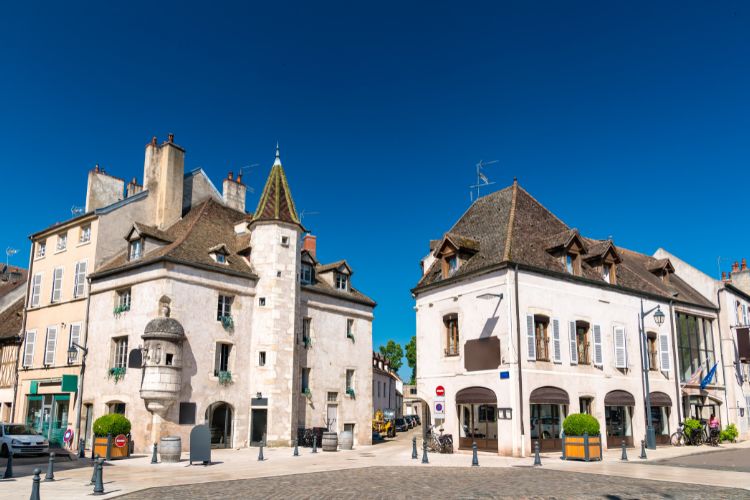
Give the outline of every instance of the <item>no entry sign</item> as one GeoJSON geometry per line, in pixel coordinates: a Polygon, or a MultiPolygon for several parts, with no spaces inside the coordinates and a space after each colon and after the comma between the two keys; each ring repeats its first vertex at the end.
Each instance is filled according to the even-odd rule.
{"type": "Polygon", "coordinates": [[[123,434],[119,434],[121,435],[116,436],[114,440],[114,444],[118,447],[121,448],[127,445],[127,437],[123,434]]]}
{"type": "Polygon", "coordinates": [[[63,441],[67,443],[71,442],[73,437],[73,433],[72,429],[67,429],[64,434],[63,439],[63,441]]]}
{"type": "Polygon", "coordinates": [[[445,390],[443,386],[442,385],[438,385],[436,388],[436,395],[439,396],[444,396],[445,394],[445,390]]]}

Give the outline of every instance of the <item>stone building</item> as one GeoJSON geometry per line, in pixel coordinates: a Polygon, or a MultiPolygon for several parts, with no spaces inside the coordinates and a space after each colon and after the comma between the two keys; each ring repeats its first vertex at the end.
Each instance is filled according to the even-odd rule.
{"type": "MultiPolygon", "coordinates": [[[[90,357],[88,369],[98,376],[87,377],[83,400],[91,406],[94,417],[113,411],[124,413],[133,423],[132,433],[136,449],[143,452],[164,435],[179,435],[186,450],[191,427],[204,422],[209,425],[213,447],[241,447],[265,441],[269,445],[290,445],[300,428],[327,427],[337,431],[352,430],[356,444],[370,444],[372,321],[375,303],[352,286],[353,270],[344,260],[323,266],[317,261],[315,237],[306,233],[298,217],[278,152],[254,214],[245,213],[245,186],[230,174],[223,182],[223,200],[211,198],[167,218],[173,222],[154,225],[135,220],[128,229],[121,231],[118,255],[91,275],[88,349],[99,354],[90,357]]],[[[153,165],[147,152],[146,167],[160,179],[180,179],[179,169],[164,163],[153,165]]],[[[160,208],[166,214],[173,206],[168,202],[160,208]]]]}
{"type": "MultiPolygon", "coordinates": [[[[532,442],[539,440],[543,450],[560,449],[561,422],[568,413],[590,413],[599,420],[606,447],[619,446],[624,439],[630,447],[645,437],[648,412],[659,443],[665,443],[686,413],[681,405],[681,374],[676,374],[676,336],[684,336],[697,345],[693,366],[679,367],[691,378],[694,371],[711,366],[719,356],[716,306],[676,274],[669,259],[659,259],[622,248],[609,239],[593,239],[566,225],[514,181],[512,186],[477,199],[443,237],[430,243],[430,252],[422,261],[423,275],[415,288],[418,356],[417,395],[429,404],[429,421],[443,425],[460,449],[470,448],[473,441],[482,449],[519,457],[531,453],[532,442]],[[640,312],[648,312],[644,324],[645,339],[640,333],[640,312]],[[436,387],[444,386],[445,396],[436,397],[436,387]],[[647,379],[650,407],[646,406],[647,379]]],[[[723,376],[720,372],[706,389],[706,398],[726,420],[723,376]]]]}
{"type": "Polygon", "coordinates": [[[15,381],[16,377],[16,363],[21,342],[22,322],[27,275],[26,270],[12,266],[4,266],[0,276],[0,422],[6,422],[12,420],[12,411],[15,381]]]}
{"type": "Polygon", "coordinates": [[[391,368],[389,360],[384,356],[376,352],[372,352],[372,414],[380,410],[387,414],[391,414],[396,417],[402,416],[403,392],[403,383],[397,373],[391,368]]]}

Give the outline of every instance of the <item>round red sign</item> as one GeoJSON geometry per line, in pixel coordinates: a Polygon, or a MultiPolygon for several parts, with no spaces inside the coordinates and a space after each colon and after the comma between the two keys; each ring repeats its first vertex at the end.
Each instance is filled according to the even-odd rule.
{"type": "Polygon", "coordinates": [[[63,437],[64,442],[71,442],[73,437],[73,433],[72,429],[67,429],[63,437]]]}
{"type": "Polygon", "coordinates": [[[440,385],[436,387],[436,395],[439,396],[444,396],[445,394],[445,390],[443,386],[440,385]]]}
{"type": "Polygon", "coordinates": [[[119,434],[121,435],[116,436],[114,440],[114,444],[118,447],[121,448],[127,445],[127,437],[123,434],[119,434]]]}

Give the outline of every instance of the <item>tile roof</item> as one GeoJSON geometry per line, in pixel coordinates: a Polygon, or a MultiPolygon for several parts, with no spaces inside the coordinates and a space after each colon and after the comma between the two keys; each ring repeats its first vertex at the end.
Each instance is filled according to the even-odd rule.
{"type": "MultiPolygon", "coordinates": [[[[25,285],[28,275],[28,270],[14,266],[9,266],[4,270],[9,274],[16,274],[17,279],[8,279],[8,281],[0,280],[0,298],[1,298],[12,291],[20,287],[25,285]]],[[[0,268],[5,268],[5,264],[0,264],[0,268]]]]}
{"type": "Polygon", "coordinates": [[[351,272],[351,267],[347,264],[346,260],[340,260],[335,262],[323,265],[318,265],[315,269],[316,273],[321,273],[333,270],[338,268],[343,265],[347,267],[351,272]]]}
{"type": "Polygon", "coordinates": [[[147,225],[139,222],[135,222],[134,227],[138,232],[140,234],[144,236],[149,237],[165,242],[170,243],[174,241],[166,232],[159,229],[153,226],[147,225]]]}
{"type": "Polygon", "coordinates": [[[339,290],[318,277],[321,272],[329,271],[342,265],[346,265],[351,270],[345,260],[341,260],[330,264],[316,266],[314,275],[313,275],[315,282],[312,284],[302,284],[302,290],[306,289],[312,291],[316,291],[328,295],[361,303],[375,308],[376,302],[369,297],[363,294],[351,286],[351,279],[349,282],[349,286],[348,290],[339,290]]]}
{"type": "MultiPolygon", "coordinates": [[[[517,264],[531,268],[557,273],[575,279],[566,272],[562,260],[552,255],[549,249],[569,242],[579,232],[564,223],[515,182],[511,186],[477,199],[448,232],[457,233],[479,242],[479,251],[467,260],[448,278],[443,278],[440,262],[436,260],[422,277],[415,288],[416,292],[429,286],[458,280],[465,276],[504,264],[517,264]]],[[[645,293],[705,307],[714,308],[713,304],[678,277],[672,274],[668,283],[649,271],[658,259],[619,247],[614,247],[621,260],[616,269],[616,285],[607,284],[598,271],[586,262],[582,262],[582,278],[610,287],[645,293]]],[[[587,250],[596,252],[612,243],[608,240],[598,240],[579,237],[587,250]]]]}
{"type": "Polygon", "coordinates": [[[19,299],[0,313],[0,340],[4,340],[13,338],[19,335],[22,325],[24,302],[24,297],[20,297],[19,299]]]}
{"type": "Polygon", "coordinates": [[[251,221],[261,221],[266,220],[279,221],[302,225],[297,214],[285,173],[280,160],[277,146],[276,158],[261,195],[255,212],[250,218],[251,221]]]}

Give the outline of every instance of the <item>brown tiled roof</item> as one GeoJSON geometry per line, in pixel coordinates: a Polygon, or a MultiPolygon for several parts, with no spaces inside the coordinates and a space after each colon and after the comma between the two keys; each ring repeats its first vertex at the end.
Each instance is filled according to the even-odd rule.
{"type": "Polygon", "coordinates": [[[276,160],[269,175],[262,193],[260,197],[258,205],[254,214],[249,216],[251,221],[260,221],[267,220],[287,222],[294,224],[301,225],[299,218],[297,214],[285,173],[279,158],[278,147],[277,152],[276,160]]]}
{"type": "Polygon", "coordinates": [[[238,237],[234,231],[234,226],[240,212],[225,206],[212,198],[209,199],[191,209],[183,218],[163,232],[173,243],[146,252],[141,259],[129,262],[126,250],[122,252],[91,276],[95,278],[105,274],[140,266],[165,259],[209,268],[221,272],[228,272],[254,277],[253,270],[238,253],[242,248],[245,240],[238,237]],[[212,258],[210,249],[223,244],[229,252],[226,265],[218,263],[212,258]]]}
{"type": "Polygon", "coordinates": [[[19,299],[0,313],[0,341],[5,341],[19,335],[22,325],[24,302],[24,297],[20,297],[19,299]]]}
{"type": "Polygon", "coordinates": [[[351,279],[349,282],[349,289],[345,291],[337,289],[318,277],[321,269],[328,270],[334,269],[343,264],[349,267],[345,260],[341,260],[334,263],[323,266],[316,266],[314,276],[314,284],[303,284],[302,289],[319,292],[328,295],[357,302],[374,307],[377,305],[371,298],[363,294],[351,286],[351,279]]]}
{"type": "Polygon", "coordinates": [[[345,260],[340,260],[335,262],[323,265],[318,265],[315,269],[316,273],[323,273],[337,268],[343,265],[347,267],[351,272],[351,268],[345,260]]]}
{"type": "Polygon", "coordinates": [[[133,224],[138,233],[144,236],[149,237],[165,242],[171,243],[173,240],[166,232],[159,229],[155,227],[147,225],[142,223],[137,222],[133,224]]]}
{"type": "Polygon", "coordinates": [[[439,250],[443,242],[449,242],[457,248],[464,250],[468,250],[475,252],[479,250],[480,244],[476,239],[471,238],[452,232],[448,232],[440,242],[434,248],[435,251],[439,250]]]}
{"type": "MultiPolygon", "coordinates": [[[[479,241],[480,250],[468,259],[448,278],[443,278],[439,260],[433,263],[416,286],[415,291],[444,281],[451,282],[496,266],[513,263],[574,278],[566,272],[562,260],[553,256],[548,250],[564,244],[577,234],[576,229],[570,228],[516,183],[506,188],[477,199],[449,231],[479,241]]],[[[667,284],[648,270],[657,259],[618,246],[616,252],[622,260],[616,269],[616,285],[607,284],[598,271],[584,261],[582,265],[582,278],[615,288],[627,289],[710,308],[714,307],[709,301],[679,278],[673,275],[667,284]]],[[[588,252],[597,251],[611,242],[607,240],[596,240],[580,237],[588,252]]]]}
{"type": "MultiPolygon", "coordinates": [[[[0,280],[0,298],[20,287],[25,285],[28,275],[28,270],[14,266],[8,266],[5,272],[9,275],[15,275],[19,277],[16,279],[10,279],[7,281],[0,280]]],[[[5,264],[0,264],[0,268],[4,268],[5,264]]]]}
{"type": "Polygon", "coordinates": [[[619,263],[620,255],[612,241],[608,239],[606,240],[594,240],[586,239],[587,243],[587,251],[585,257],[586,260],[594,260],[603,258],[610,250],[614,253],[615,261],[619,263]]]}

